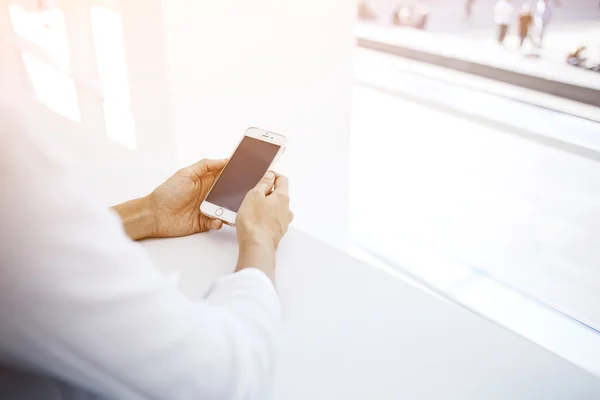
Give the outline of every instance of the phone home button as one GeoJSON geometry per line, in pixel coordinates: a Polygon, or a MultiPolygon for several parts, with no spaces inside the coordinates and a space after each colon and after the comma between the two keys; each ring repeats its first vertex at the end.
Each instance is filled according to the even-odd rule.
{"type": "Polygon", "coordinates": [[[223,210],[222,208],[218,208],[217,210],[216,208],[215,215],[217,216],[221,216],[223,214],[223,210]]]}

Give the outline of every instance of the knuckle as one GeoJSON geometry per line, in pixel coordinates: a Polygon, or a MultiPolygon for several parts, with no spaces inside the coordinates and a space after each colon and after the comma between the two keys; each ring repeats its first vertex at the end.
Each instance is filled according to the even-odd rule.
{"type": "Polygon", "coordinates": [[[276,178],[276,177],[273,173],[269,171],[262,177],[262,180],[268,182],[274,181],[276,178]]]}

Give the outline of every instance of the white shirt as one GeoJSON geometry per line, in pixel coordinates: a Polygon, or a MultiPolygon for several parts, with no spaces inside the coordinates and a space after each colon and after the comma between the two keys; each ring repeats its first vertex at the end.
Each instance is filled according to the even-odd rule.
{"type": "Polygon", "coordinates": [[[538,0],[536,7],[536,17],[540,19],[544,23],[548,23],[552,17],[554,9],[554,6],[551,0],[547,2],[543,0],[538,0]]]}
{"type": "Polygon", "coordinates": [[[496,4],[494,10],[495,19],[495,23],[499,25],[510,25],[513,19],[514,12],[514,8],[512,4],[505,0],[499,0],[496,4]]]}
{"type": "Polygon", "coordinates": [[[274,341],[280,318],[280,304],[271,281],[259,270],[251,268],[225,277],[216,282],[204,301],[194,303],[154,267],[145,250],[127,237],[116,214],[108,210],[86,191],[85,185],[53,162],[29,140],[15,121],[8,123],[0,107],[0,359],[18,363],[107,398],[124,399],[268,399],[270,388],[274,341]]]}

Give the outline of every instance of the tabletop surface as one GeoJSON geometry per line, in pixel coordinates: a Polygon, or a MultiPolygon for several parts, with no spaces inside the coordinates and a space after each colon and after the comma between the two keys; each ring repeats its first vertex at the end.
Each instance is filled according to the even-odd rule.
{"type": "MultiPolygon", "coordinates": [[[[312,399],[509,399],[514,400],[547,399],[600,399],[600,379],[527,340],[457,305],[424,291],[333,248],[293,228],[279,246],[276,284],[282,303],[282,328],[275,371],[274,400],[312,399]]],[[[228,227],[221,231],[181,238],[146,241],[142,243],[158,267],[167,272],[178,271],[180,288],[193,299],[200,299],[215,279],[233,271],[237,255],[237,247],[234,231],[228,227]]]]}

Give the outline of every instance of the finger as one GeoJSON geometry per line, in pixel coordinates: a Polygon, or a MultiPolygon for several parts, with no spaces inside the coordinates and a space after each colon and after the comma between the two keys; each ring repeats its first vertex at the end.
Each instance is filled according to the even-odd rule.
{"type": "Polygon", "coordinates": [[[265,195],[265,196],[269,194],[272,189],[275,182],[275,174],[271,171],[267,171],[267,173],[261,179],[256,186],[256,189],[261,193],[265,195]]]}
{"type": "Polygon", "coordinates": [[[222,221],[206,217],[207,216],[201,215],[199,219],[199,222],[200,232],[205,232],[211,230],[220,230],[223,225],[222,221]]]}
{"type": "Polygon", "coordinates": [[[198,176],[202,176],[208,173],[217,172],[224,168],[227,162],[227,159],[203,159],[194,164],[193,164],[186,168],[188,170],[198,176]]]}
{"type": "Polygon", "coordinates": [[[212,230],[218,230],[222,228],[223,224],[223,221],[214,219],[210,221],[209,225],[209,229],[212,230]]]}
{"type": "Polygon", "coordinates": [[[287,177],[283,175],[279,174],[276,174],[276,178],[274,184],[274,191],[287,195],[289,195],[289,182],[287,177]]]}

